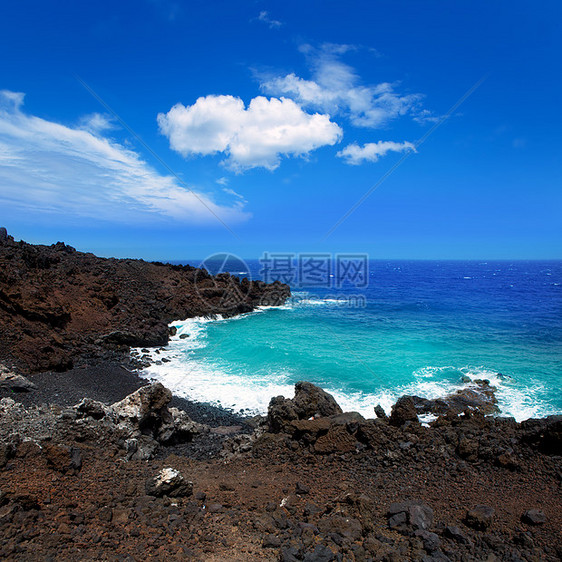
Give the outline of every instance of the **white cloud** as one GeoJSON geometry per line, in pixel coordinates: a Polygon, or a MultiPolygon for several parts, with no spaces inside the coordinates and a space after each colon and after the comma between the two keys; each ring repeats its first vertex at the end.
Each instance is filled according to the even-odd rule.
{"type": "Polygon", "coordinates": [[[72,222],[85,218],[124,222],[140,222],[148,220],[167,222],[175,220],[190,224],[218,224],[216,215],[227,224],[243,221],[250,217],[239,200],[229,206],[217,204],[207,194],[191,192],[173,177],[161,175],[151,167],[134,151],[93,131],[107,128],[107,122],[96,117],[89,119],[89,131],[81,127],[72,128],[22,112],[24,94],[0,90],[0,205],[5,212],[12,211],[43,219],[54,214],[72,222]]]}
{"type": "Polygon", "coordinates": [[[358,165],[364,162],[375,162],[381,157],[392,151],[395,152],[403,152],[411,150],[415,152],[415,146],[409,142],[380,141],[375,143],[367,143],[361,147],[355,143],[349,145],[337,153],[337,156],[345,159],[346,163],[353,165],[358,165]]]}
{"type": "Polygon", "coordinates": [[[94,134],[98,134],[106,131],[111,130],[116,128],[116,126],[112,119],[107,115],[97,113],[93,113],[82,117],[79,121],[79,127],[94,134]]]}
{"type": "Polygon", "coordinates": [[[256,167],[262,167],[272,170],[279,167],[281,156],[303,156],[320,147],[334,144],[341,139],[342,131],[327,115],[305,113],[294,101],[284,98],[266,98],[260,95],[252,100],[246,109],[241,98],[228,95],[211,95],[198,98],[192,106],[177,104],[166,113],[158,114],[158,121],[161,131],[169,140],[171,148],[184,156],[223,153],[228,155],[223,164],[237,172],[256,167]]]}
{"type": "Polygon", "coordinates": [[[434,113],[426,109],[422,109],[413,117],[414,121],[422,125],[440,122],[444,117],[435,115],[434,113]]]}
{"type": "Polygon", "coordinates": [[[270,28],[271,29],[277,29],[281,27],[283,25],[282,22],[271,18],[268,12],[266,11],[261,11],[258,17],[257,16],[257,20],[267,24],[270,28]]]}
{"type": "Polygon", "coordinates": [[[228,194],[238,198],[243,201],[246,201],[243,195],[240,194],[233,190],[233,189],[224,187],[226,188],[223,188],[223,191],[228,194]]]}
{"type": "Polygon", "coordinates": [[[354,69],[340,60],[341,55],[357,49],[350,45],[325,44],[319,50],[307,45],[300,48],[307,57],[312,75],[310,80],[304,79],[292,73],[282,76],[272,76],[262,79],[261,87],[264,92],[273,95],[290,97],[305,107],[309,107],[333,115],[339,114],[348,116],[354,126],[377,128],[398,117],[409,114],[416,117],[421,110],[422,94],[399,94],[392,83],[384,82],[374,85],[362,85],[354,69]]]}

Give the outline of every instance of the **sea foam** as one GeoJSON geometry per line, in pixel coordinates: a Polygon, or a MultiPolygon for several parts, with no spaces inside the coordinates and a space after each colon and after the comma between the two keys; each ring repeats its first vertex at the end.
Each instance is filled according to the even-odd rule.
{"type": "MultiPolygon", "coordinates": [[[[296,306],[318,306],[318,303],[303,305],[300,300],[297,305],[289,303],[281,307],[261,307],[250,314],[228,318],[192,318],[171,323],[177,330],[167,347],[161,350],[151,350],[148,354],[152,364],[141,372],[143,377],[160,381],[178,395],[192,400],[209,403],[236,411],[243,411],[248,414],[265,414],[270,400],[273,396],[282,395],[291,398],[294,394],[294,374],[289,365],[284,369],[269,369],[265,371],[244,372],[236,365],[217,360],[219,342],[208,343],[208,329],[211,323],[231,323],[276,309],[290,310],[296,306]]],[[[471,381],[486,379],[496,388],[501,415],[513,416],[517,421],[556,413],[553,409],[538,400],[537,395],[544,390],[540,384],[518,385],[509,377],[483,366],[426,366],[413,372],[409,383],[373,392],[363,392],[346,388],[345,384],[323,384],[324,389],[332,394],[345,411],[356,411],[368,418],[374,417],[374,408],[378,403],[389,414],[392,406],[400,396],[407,394],[432,399],[449,395],[465,387],[473,385],[471,381]]],[[[141,349],[136,349],[135,353],[142,355],[141,349]]]]}

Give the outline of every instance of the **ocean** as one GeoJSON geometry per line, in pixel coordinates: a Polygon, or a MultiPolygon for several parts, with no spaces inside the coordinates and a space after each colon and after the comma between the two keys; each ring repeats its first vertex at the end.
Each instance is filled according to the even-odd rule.
{"type": "MultiPolygon", "coordinates": [[[[177,394],[248,414],[265,413],[271,396],[294,396],[293,383],[302,380],[313,382],[333,394],[344,410],[358,411],[367,417],[374,417],[373,407],[379,404],[388,412],[398,397],[406,393],[432,398],[449,394],[476,379],[487,379],[496,386],[501,415],[524,419],[562,413],[562,261],[387,261],[369,260],[365,281],[356,285],[303,287],[301,283],[292,287],[293,299],[281,307],[262,307],[254,312],[228,319],[179,318],[173,324],[179,331],[164,351],[151,353],[155,362],[142,375],[160,381],[177,394]]],[[[256,279],[264,277],[263,262],[248,260],[235,266],[231,273],[256,279]]]]}

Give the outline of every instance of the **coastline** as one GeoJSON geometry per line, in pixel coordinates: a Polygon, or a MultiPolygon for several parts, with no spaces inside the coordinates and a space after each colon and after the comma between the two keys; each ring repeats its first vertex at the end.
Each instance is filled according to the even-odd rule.
{"type": "MultiPolygon", "coordinates": [[[[36,247],[8,240],[0,248],[7,275],[0,279],[2,294],[0,364],[9,363],[1,370],[0,421],[0,556],[7,560],[48,559],[138,559],[138,553],[157,559],[332,562],[510,560],[557,560],[562,554],[560,497],[562,468],[562,416],[516,423],[513,419],[484,415],[496,413],[495,391],[487,381],[474,381],[474,386],[433,401],[405,395],[393,405],[390,417],[377,408],[376,417],[344,412],[333,396],[311,383],[297,382],[294,397],[268,396],[267,416],[247,418],[211,405],[173,397],[169,389],[138,376],[144,361],[130,357],[130,347],[161,349],[176,332],[167,325],[178,317],[196,317],[200,309],[191,305],[199,290],[192,268],[177,268],[131,260],[106,260],[78,253],[62,243],[48,247],[36,247]],[[427,426],[418,417],[429,413],[436,419],[427,426]],[[53,280],[59,284],[54,294],[44,292],[53,280]]],[[[262,305],[265,298],[284,303],[289,287],[254,283],[245,295],[241,313],[262,305]]],[[[220,301],[232,286],[243,287],[240,279],[222,275],[216,284],[207,276],[200,285],[220,301]]],[[[217,314],[216,301],[204,300],[204,313],[217,314]]]]}
{"type": "Polygon", "coordinates": [[[518,423],[504,418],[485,417],[477,410],[459,415],[447,413],[428,428],[418,423],[415,403],[409,398],[398,400],[389,419],[366,420],[357,414],[343,413],[331,395],[308,383],[297,384],[295,398],[273,398],[267,416],[245,428],[224,412],[194,425],[196,413],[210,414],[205,405],[194,405],[192,421],[174,412],[172,417],[191,428],[186,441],[160,443],[156,451],[149,448],[153,423],[163,424],[173,411],[174,402],[159,383],[149,385],[114,362],[91,369],[75,369],[65,381],[64,375],[44,373],[30,376],[42,406],[19,406],[8,399],[1,399],[2,437],[0,441],[0,528],[5,538],[0,542],[0,554],[7,560],[29,559],[30,552],[42,558],[54,555],[60,560],[136,556],[140,547],[149,557],[172,559],[266,561],[349,560],[359,562],[394,560],[461,561],[471,557],[484,560],[557,560],[562,552],[560,497],[562,466],[560,456],[562,417],[518,423]],[[68,408],[78,393],[112,400],[140,385],[140,389],[108,409],[91,400],[68,408]],[[177,475],[188,487],[170,483],[170,488],[158,493],[152,486],[168,474],[177,475]],[[46,406],[51,397],[65,404],[46,406]],[[108,418],[109,412],[117,407],[118,418],[108,418]]]}

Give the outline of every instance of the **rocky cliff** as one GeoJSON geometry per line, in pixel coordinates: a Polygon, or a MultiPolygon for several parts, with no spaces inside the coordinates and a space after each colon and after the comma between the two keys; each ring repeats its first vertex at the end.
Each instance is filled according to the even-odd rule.
{"type": "Polygon", "coordinates": [[[150,346],[165,345],[168,340],[168,324],[174,320],[204,315],[230,316],[251,311],[257,306],[282,304],[290,294],[289,287],[280,283],[266,284],[259,281],[249,281],[224,273],[213,277],[207,271],[189,266],[177,266],[132,259],[107,259],[80,252],[61,242],[48,246],[16,242],[4,229],[0,229],[0,360],[28,372],[37,372],[49,370],[64,371],[76,364],[124,356],[130,346],[150,346]]]}

